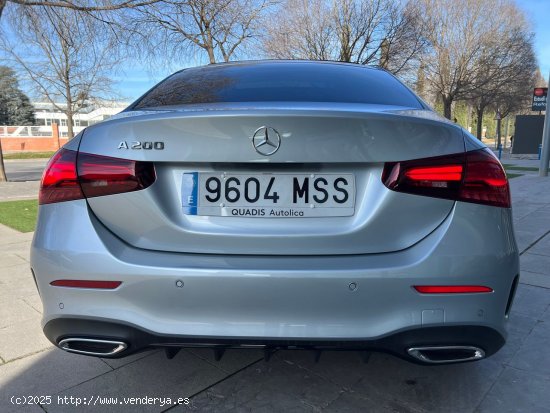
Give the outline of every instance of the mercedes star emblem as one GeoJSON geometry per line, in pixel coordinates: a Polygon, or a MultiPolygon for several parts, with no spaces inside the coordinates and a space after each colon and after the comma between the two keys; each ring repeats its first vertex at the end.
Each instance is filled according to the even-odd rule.
{"type": "Polygon", "coordinates": [[[266,126],[262,126],[255,131],[252,140],[253,145],[256,151],[257,152],[262,155],[267,156],[274,154],[279,148],[281,143],[281,139],[280,135],[276,129],[266,126]]]}

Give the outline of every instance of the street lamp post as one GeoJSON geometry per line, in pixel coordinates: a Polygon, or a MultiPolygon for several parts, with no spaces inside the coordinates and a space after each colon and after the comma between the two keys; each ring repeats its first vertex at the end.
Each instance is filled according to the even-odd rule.
{"type": "MultiPolygon", "coordinates": [[[[548,169],[550,158],[550,120],[548,100],[547,98],[546,106],[546,110],[544,123],[542,144],[542,148],[540,164],[539,169],[539,176],[543,177],[548,176],[548,169]]],[[[550,72],[549,74],[549,85],[550,83],[550,72]]]]}
{"type": "MultiPolygon", "coordinates": [[[[0,138],[0,182],[4,182],[7,181],[7,177],[5,172],[5,168],[3,158],[3,154],[1,140],[0,138]]],[[[5,109],[1,115],[0,120],[1,118],[3,123],[4,123],[4,130],[6,130],[5,125],[7,125],[8,121],[7,120],[7,109],[5,109]]]]}
{"type": "Polygon", "coordinates": [[[497,138],[497,142],[498,158],[501,159],[502,155],[502,149],[501,128],[501,116],[500,111],[498,108],[495,117],[496,122],[497,120],[496,130],[497,138]]]}

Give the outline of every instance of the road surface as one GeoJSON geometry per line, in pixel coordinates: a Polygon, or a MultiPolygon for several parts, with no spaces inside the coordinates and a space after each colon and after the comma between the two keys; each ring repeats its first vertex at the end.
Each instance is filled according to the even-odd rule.
{"type": "Polygon", "coordinates": [[[41,178],[43,170],[48,160],[46,159],[26,159],[22,160],[4,160],[5,169],[8,181],[15,181],[19,182],[26,181],[39,181],[41,178]]]}

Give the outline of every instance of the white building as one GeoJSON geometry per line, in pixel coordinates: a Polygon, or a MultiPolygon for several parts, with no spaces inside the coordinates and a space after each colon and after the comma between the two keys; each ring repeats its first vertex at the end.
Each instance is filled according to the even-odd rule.
{"type": "MultiPolygon", "coordinates": [[[[86,127],[92,124],[105,120],[126,108],[129,104],[125,102],[102,101],[88,106],[82,109],[78,113],[73,116],[73,130],[76,135],[86,127]]],[[[58,123],[59,129],[60,137],[67,137],[67,116],[52,104],[48,102],[31,102],[35,109],[35,115],[36,123],[39,127],[39,130],[44,129],[44,132],[51,132],[51,127],[52,123],[58,123]]],[[[65,104],[57,104],[58,107],[63,107],[65,104]]]]}

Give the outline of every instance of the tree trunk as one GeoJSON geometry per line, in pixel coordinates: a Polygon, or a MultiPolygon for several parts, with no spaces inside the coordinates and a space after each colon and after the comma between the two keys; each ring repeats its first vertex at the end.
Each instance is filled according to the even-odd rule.
{"type": "Polygon", "coordinates": [[[501,122],[500,115],[497,110],[497,124],[496,128],[497,138],[497,148],[501,148],[502,144],[501,131],[501,122]]]}
{"type": "Polygon", "coordinates": [[[476,108],[477,122],[477,137],[481,142],[482,138],[483,116],[484,112],[484,108],[476,108]]]}
{"type": "Polygon", "coordinates": [[[453,99],[450,97],[443,97],[443,101],[444,117],[450,120],[452,115],[452,105],[453,99]]]}
{"type": "Polygon", "coordinates": [[[340,27],[340,32],[338,35],[340,43],[340,51],[338,60],[342,62],[351,62],[352,54],[350,43],[350,32],[351,30],[348,24],[340,27]]]}
{"type": "Polygon", "coordinates": [[[203,33],[203,38],[206,37],[205,41],[204,42],[204,47],[206,50],[209,58],[210,64],[212,64],[216,63],[216,60],[214,52],[215,48],[214,44],[214,40],[208,24],[204,24],[206,25],[204,35],[203,33]]]}
{"type": "Polygon", "coordinates": [[[380,60],[380,67],[386,69],[387,71],[390,56],[389,49],[389,42],[385,39],[381,42],[380,51],[381,55],[380,60]]]}
{"type": "Polygon", "coordinates": [[[1,143],[1,139],[0,142],[0,182],[5,182],[7,181],[7,177],[6,177],[4,164],[3,159],[3,155],[1,143]]]}
{"type": "Polygon", "coordinates": [[[7,0],[0,0],[0,19],[2,15],[2,13],[7,3],[7,0]]]}
{"type": "Polygon", "coordinates": [[[67,113],[67,128],[68,134],[67,132],[68,140],[69,140],[73,138],[74,137],[73,126],[73,115],[72,111],[71,111],[67,113]]]}
{"type": "Polygon", "coordinates": [[[207,51],[210,62],[210,64],[212,64],[216,63],[216,61],[214,53],[214,49],[212,46],[208,45],[206,49],[207,51]]]}
{"type": "Polygon", "coordinates": [[[66,96],[66,100],[67,108],[65,114],[67,117],[67,139],[70,140],[74,137],[73,132],[73,114],[74,116],[73,107],[73,97],[71,87],[71,79],[69,75],[69,70],[67,69],[64,79],[66,96]]]}

